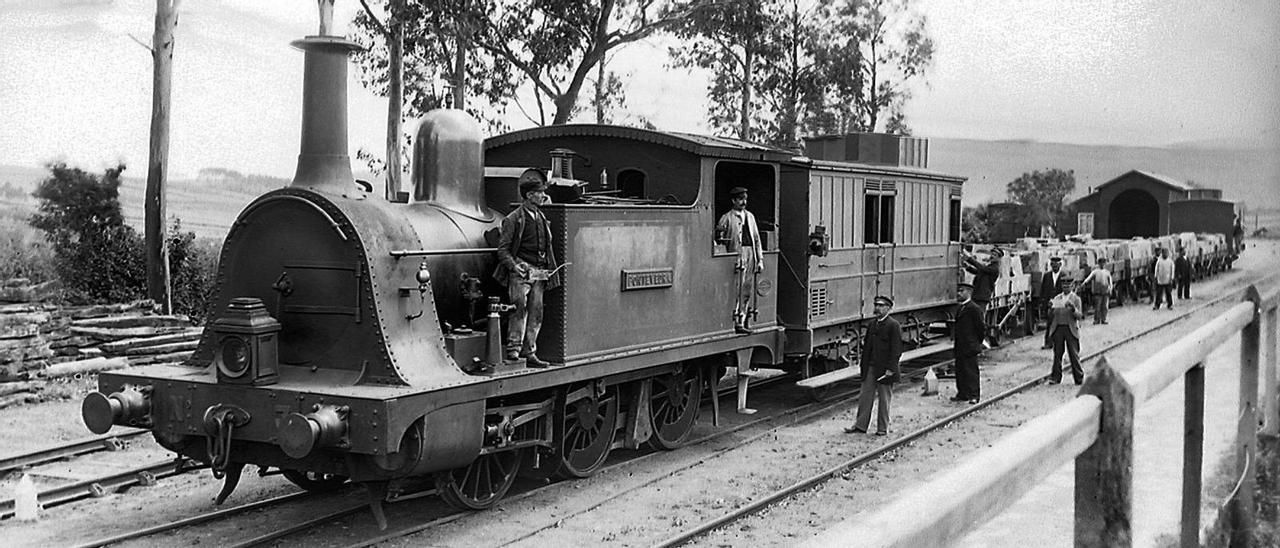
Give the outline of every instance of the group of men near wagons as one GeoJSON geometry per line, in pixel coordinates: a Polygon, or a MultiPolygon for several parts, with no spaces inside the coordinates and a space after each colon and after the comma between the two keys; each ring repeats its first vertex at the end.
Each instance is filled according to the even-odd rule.
{"type": "MultiPolygon", "coordinates": [[[[546,202],[546,179],[527,173],[518,182],[522,203],[502,221],[494,278],[506,286],[512,307],[504,351],[506,360],[525,359],[527,367],[547,367],[552,365],[537,356],[537,339],[542,324],[544,292],[559,286],[559,266],[552,249],[550,223],[539,207],[546,202]]],[[[873,406],[877,411],[876,435],[887,435],[893,386],[901,378],[900,361],[903,350],[901,326],[891,315],[894,300],[884,295],[873,298],[874,319],[868,324],[861,351],[862,387],[855,423],[844,430],[849,433],[868,433],[873,406]]],[[[992,294],[1003,252],[996,247],[986,262],[964,251],[963,266],[974,275],[973,282],[958,285],[958,305],[953,326],[956,392],[951,401],[977,404],[981,397],[977,358],[984,347],[986,308],[992,294]]],[[[763,250],[756,220],[747,208],[748,190],[738,186],[729,191],[733,207],[717,221],[716,238],[736,254],[733,316],[735,332],[748,333],[755,314],[753,298],[756,277],[763,269],[763,250]]],[[[1075,291],[1077,283],[1061,270],[1061,258],[1054,257],[1040,284],[1041,303],[1048,320],[1043,348],[1053,348],[1054,357],[1049,382],[1056,385],[1062,381],[1062,358],[1067,354],[1074,383],[1081,384],[1084,376],[1079,359],[1079,328],[1076,321],[1084,318],[1082,301],[1075,291]]],[[[1178,259],[1170,259],[1168,249],[1164,249],[1149,267],[1154,309],[1165,303],[1172,309],[1172,289],[1176,283],[1179,298],[1189,299],[1190,263],[1180,252],[1178,259]]],[[[1094,297],[1094,324],[1106,324],[1112,281],[1103,258],[1080,284],[1088,284],[1094,297]]]]}

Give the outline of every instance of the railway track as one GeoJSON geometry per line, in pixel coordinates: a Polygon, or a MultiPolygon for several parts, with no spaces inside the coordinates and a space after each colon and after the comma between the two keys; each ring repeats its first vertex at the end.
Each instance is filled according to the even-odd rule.
{"type": "MultiPolygon", "coordinates": [[[[996,403],[1035,387],[1048,380],[1050,374],[1046,373],[1013,387],[990,398],[963,408],[934,422],[829,468],[819,473],[793,483],[732,511],[684,530],[654,545],[659,548],[669,548],[683,545],[701,536],[736,522],[789,499],[793,496],[864,465],[946,426],[996,403]]],[[[1228,300],[1238,301],[1243,294],[1243,290],[1237,290],[1195,307],[1166,320],[1099,349],[1080,356],[1081,362],[1094,359],[1116,348],[1132,342],[1228,300]]],[[[1256,284],[1274,281],[1276,274],[1250,282],[1256,284]]]]}
{"type": "Polygon", "coordinates": [[[24,468],[72,457],[103,451],[115,451],[124,449],[130,440],[150,432],[140,429],[127,429],[119,433],[96,436],[42,449],[32,452],[0,459],[0,475],[24,468]]]}
{"type": "MultiPolygon", "coordinates": [[[[38,492],[37,501],[40,506],[46,508],[93,496],[103,496],[127,487],[138,485],[152,485],[159,479],[208,467],[183,458],[178,458],[147,464],[120,472],[96,478],[71,483],[46,489],[38,492]]],[[[8,518],[14,515],[15,503],[13,499],[0,500],[0,518],[8,518]]]]}

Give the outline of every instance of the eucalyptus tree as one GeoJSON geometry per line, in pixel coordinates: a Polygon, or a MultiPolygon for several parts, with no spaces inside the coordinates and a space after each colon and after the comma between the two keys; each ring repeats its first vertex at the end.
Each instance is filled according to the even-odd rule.
{"type": "MultiPolygon", "coordinates": [[[[508,64],[532,90],[536,110],[531,111],[516,103],[530,121],[539,125],[567,123],[578,111],[579,96],[592,71],[612,51],[672,28],[708,4],[717,3],[711,0],[558,0],[512,1],[483,0],[486,16],[480,20],[474,39],[475,46],[495,60],[508,64]]],[[[610,88],[606,76],[605,91],[610,88]]]]}
{"type": "Polygon", "coordinates": [[[693,14],[674,29],[675,36],[682,42],[669,50],[673,66],[708,70],[712,74],[707,90],[708,122],[715,131],[732,133],[742,140],[755,141],[763,140],[764,106],[757,92],[763,79],[763,67],[773,55],[773,49],[769,42],[771,22],[768,17],[767,3],[771,0],[729,0],[715,3],[693,14]]]}
{"type": "Polygon", "coordinates": [[[912,9],[912,0],[836,0],[822,9],[826,36],[824,49],[820,54],[827,69],[824,73],[826,92],[825,116],[815,120],[814,129],[827,132],[876,131],[885,113],[890,117],[886,126],[900,133],[908,132],[902,109],[911,94],[907,84],[914,79],[923,78],[932,62],[935,47],[926,30],[926,18],[912,9]]]}

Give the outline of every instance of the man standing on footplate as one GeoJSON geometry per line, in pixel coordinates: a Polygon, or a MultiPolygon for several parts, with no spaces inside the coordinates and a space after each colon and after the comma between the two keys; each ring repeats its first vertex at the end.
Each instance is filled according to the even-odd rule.
{"type": "Polygon", "coordinates": [[[900,324],[889,315],[893,305],[892,299],[886,296],[876,296],[873,307],[876,318],[868,325],[862,348],[861,361],[862,384],[856,421],[854,425],[845,429],[845,433],[866,433],[869,426],[873,401],[877,408],[877,435],[887,435],[893,386],[900,377],[899,361],[903,350],[900,324]]]}

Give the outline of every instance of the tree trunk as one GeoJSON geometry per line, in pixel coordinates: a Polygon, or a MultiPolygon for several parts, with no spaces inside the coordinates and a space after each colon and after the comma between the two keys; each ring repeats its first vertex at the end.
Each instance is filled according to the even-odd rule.
{"type": "Polygon", "coordinates": [[[457,23],[457,34],[455,40],[454,86],[452,92],[454,109],[465,110],[466,86],[466,62],[469,43],[466,37],[467,31],[463,26],[464,24],[460,19],[457,23]]]}
{"type": "Polygon", "coordinates": [[[145,236],[147,267],[148,297],[162,307],[164,313],[171,313],[172,307],[167,241],[165,226],[166,220],[165,187],[167,183],[167,167],[169,147],[169,128],[172,73],[172,58],[174,46],[174,30],[177,24],[177,0],[157,0],[152,50],[153,64],[153,95],[147,179],[145,194],[145,236]]]}
{"type": "Polygon", "coordinates": [[[596,124],[605,124],[604,117],[605,116],[604,101],[605,93],[604,92],[606,71],[606,64],[603,57],[597,66],[598,70],[595,93],[596,113],[596,124]]]}
{"type": "Polygon", "coordinates": [[[388,101],[386,147],[386,200],[395,201],[402,188],[403,163],[401,153],[403,94],[403,23],[401,15],[403,8],[403,0],[392,0],[388,21],[388,101]]]}
{"type": "Polygon", "coordinates": [[[754,39],[748,39],[744,52],[742,91],[742,101],[740,109],[740,122],[739,139],[746,141],[750,141],[750,131],[751,127],[750,116],[750,108],[752,92],[752,87],[751,76],[753,71],[754,55],[754,39]]]}

